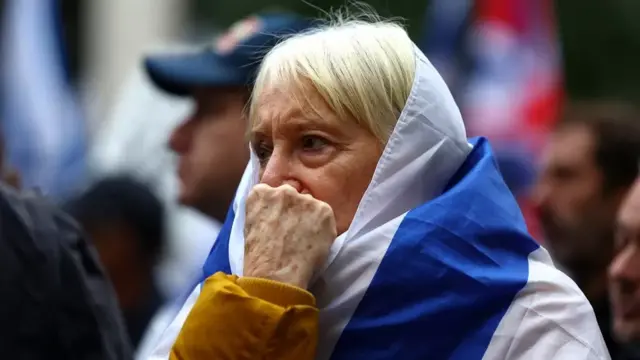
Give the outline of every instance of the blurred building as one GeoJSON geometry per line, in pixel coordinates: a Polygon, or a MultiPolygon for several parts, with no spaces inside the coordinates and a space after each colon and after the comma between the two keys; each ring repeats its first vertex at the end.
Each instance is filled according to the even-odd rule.
{"type": "Polygon", "coordinates": [[[81,85],[90,119],[95,123],[105,119],[105,115],[109,108],[114,105],[115,97],[122,87],[134,67],[139,63],[142,56],[153,46],[177,41],[184,35],[183,31],[186,27],[186,16],[189,3],[182,0],[138,0],[134,1],[122,0],[86,2],[83,15],[80,22],[85,38],[81,39],[83,51],[81,55],[85,66],[81,85]]]}

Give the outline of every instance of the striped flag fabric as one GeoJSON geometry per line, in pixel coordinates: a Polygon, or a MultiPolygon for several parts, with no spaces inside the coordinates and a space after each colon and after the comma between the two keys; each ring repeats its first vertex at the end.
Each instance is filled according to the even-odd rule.
{"type": "Polygon", "coordinates": [[[86,133],[80,110],[68,78],[64,62],[65,57],[61,33],[61,25],[58,0],[7,0],[5,4],[2,39],[2,127],[6,143],[9,163],[18,170],[24,187],[37,188],[45,194],[58,199],[63,198],[81,184],[85,176],[86,133]]]}
{"type": "MultiPolygon", "coordinates": [[[[325,267],[315,277],[310,290],[315,296],[320,312],[318,359],[402,359],[463,360],[486,359],[577,359],[600,360],[609,358],[591,306],[575,284],[554,267],[546,251],[527,234],[524,220],[516,202],[499,173],[489,144],[485,138],[467,140],[462,117],[445,83],[425,56],[416,48],[416,74],[412,91],[348,231],[336,239],[325,267]]],[[[219,271],[243,275],[245,199],[258,180],[259,165],[253,154],[228,217],[203,269],[205,278],[219,271]]],[[[201,289],[201,284],[195,287],[148,359],[165,359],[201,289]]]]}

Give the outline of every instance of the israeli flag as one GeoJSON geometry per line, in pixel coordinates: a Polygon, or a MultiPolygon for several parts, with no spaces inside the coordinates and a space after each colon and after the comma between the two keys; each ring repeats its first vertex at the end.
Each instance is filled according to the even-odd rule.
{"type": "Polygon", "coordinates": [[[58,0],[10,0],[5,2],[5,9],[2,38],[2,98],[3,112],[1,122],[10,164],[19,170],[24,187],[29,188],[35,187],[44,193],[58,199],[64,198],[81,185],[85,177],[86,129],[76,98],[68,79],[64,62],[65,56],[62,44],[61,25],[58,0]]]}
{"type": "MultiPolygon", "coordinates": [[[[317,359],[347,360],[394,359],[404,360],[545,359],[610,359],[590,304],[572,281],[554,267],[546,251],[530,238],[518,206],[500,175],[488,143],[483,138],[468,142],[460,113],[446,85],[426,57],[416,48],[416,75],[411,93],[349,229],[335,241],[329,259],[310,289],[315,296],[320,310],[320,326],[317,359]]],[[[246,171],[230,213],[204,267],[204,278],[219,271],[242,275],[243,265],[245,198],[258,180],[258,164],[254,156],[246,171]]],[[[200,291],[198,284],[157,346],[153,359],[167,359],[172,345],[200,291]]]]}

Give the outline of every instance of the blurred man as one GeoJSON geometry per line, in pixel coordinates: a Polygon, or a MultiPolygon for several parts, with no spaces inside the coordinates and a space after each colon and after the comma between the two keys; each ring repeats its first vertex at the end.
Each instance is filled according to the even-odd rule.
{"type": "Polygon", "coordinates": [[[101,180],[68,205],[68,210],[78,221],[93,240],[101,260],[113,284],[124,315],[126,325],[132,345],[137,346],[150,320],[163,303],[153,275],[154,268],[162,252],[164,241],[164,210],[161,202],[147,187],[130,178],[121,176],[101,180]]]}
{"type": "Polygon", "coordinates": [[[243,112],[250,95],[253,79],[262,57],[277,41],[280,36],[305,29],[310,25],[307,21],[290,15],[270,14],[246,18],[233,26],[213,44],[196,53],[154,56],[147,58],[145,64],[149,76],[158,87],[171,94],[192,97],[195,102],[195,110],[171,135],[168,146],[180,156],[178,174],[181,182],[179,200],[182,204],[192,207],[217,220],[223,222],[249,158],[249,149],[245,138],[246,126],[243,112]]]}
{"type": "Polygon", "coordinates": [[[613,312],[613,324],[614,334],[618,341],[624,344],[625,353],[620,355],[619,359],[640,359],[640,180],[637,180],[635,186],[619,211],[615,240],[616,255],[609,268],[610,284],[610,295],[613,312]]]}
{"type": "Polygon", "coordinates": [[[543,155],[542,172],[533,194],[539,214],[546,245],[558,266],[568,273],[581,288],[593,306],[606,342],[611,352],[615,353],[616,346],[611,337],[607,279],[607,268],[613,256],[613,231],[617,210],[637,175],[637,166],[640,155],[640,116],[635,108],[621,103],[580,103],[569,107],[553,133],[543,155]]]}

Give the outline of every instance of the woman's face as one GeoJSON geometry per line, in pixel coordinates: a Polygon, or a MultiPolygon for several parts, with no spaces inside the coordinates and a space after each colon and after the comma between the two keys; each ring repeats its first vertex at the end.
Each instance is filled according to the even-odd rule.
{"type": "Polygon", "coordinates": [[[304,109],[283,88],[268,88],[258,95],[253,117],[254,121],[251,131],[252,146],[260,161],[260,182],[275,187],[285,184],[291,185],[301,193],[310,194],[315,198],[330,205],[335,215],[338,235],[345,232],[351,224],[359,203],[372,177],[383,148],[377,138],[367,130],[359,126],[351,119],[338,119],[318,94],[312,94],[309,98],[315,112],[304,109]]]}

